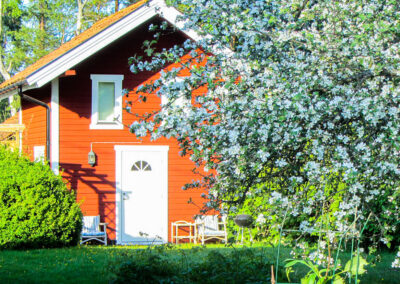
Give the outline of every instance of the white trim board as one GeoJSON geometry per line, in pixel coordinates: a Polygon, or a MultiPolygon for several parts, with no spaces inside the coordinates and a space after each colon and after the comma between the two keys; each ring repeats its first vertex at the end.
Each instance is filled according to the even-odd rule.
{"type": "Polygon", "coordinates": [[[59,82],[58,78],[51,81],[51,106],[50,135],[50,145],[51,143],[50,150],[51,168],[55,174],[59,174],[59,116],[59,82]]]}
{"type": "Polygon", "coordinates": [[[164,152],[168,152],[169,150],[169,146],[159,145],[153,145],[155,146],[149,145],[115,145],[114,148],[114,150],[118,152],[125,151],[149,151],[164,152]]]}

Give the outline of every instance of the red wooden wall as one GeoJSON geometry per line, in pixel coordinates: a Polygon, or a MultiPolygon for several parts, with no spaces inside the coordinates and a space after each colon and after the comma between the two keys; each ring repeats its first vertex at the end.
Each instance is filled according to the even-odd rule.
{"type": "MultiPolygon", "coordinates": [[[[162,139],[152,142],[146,138],[141,141],[136,139],[127,126],[123,130],[89,130],[91,111],[91,74],[124,74],[123,88],[133,89],[158,74],[143,73],[136,75],[131,73],[129,69],[128,58],[136,53],[143,53],[141,48],[143,40],[153,37],[148,33],[147,24],[139,28],[89,58],[74,68],[76,72],[75,76],[60,78],[60,165],[63,171],[63,175],[70,183],[72,189],[76,189],[78,202],[81,202],[81,207],[84,215],[95,215],[100,214],[102,221],[108,222],[108,234],[111,239],[115,239],[115,156],[114,145],[169,145],[168,185],[169,231],[171,222],[178,220],[192,221],[192,217],[197,214],[204,201],[200,196],[200,191],[183,191],[181,186],[197,177],[192,173],[193,163],[186,157],[180,157],[177,142],[172,139],[162,139]],[[98,158],[96,167],[88,166],[87,157],[91,145],[98,158]],[[188,204],[189,197],[193,200],[193,204],[188,204]]],[[[23,138],[26,152],[32,154],[33,145],[45,145],[45,108],[23,102],[23,123],[27,126],[23,138]]],[[[132,112],[146,112],[160,108],[161,99],[154,95],[149,97],[146,103],[133,103],[132,112]]],[[[168,47],[186,40],[180,33],[175,32],[161,38],[160,46],[168,47]]],[[[28,91],[27,94],[49,103],[51,90],[48,85],[40,89],[28,91]]],[[[135,117],[123,110],[123,122],[126,126],[131,124],[135,117]]],[[[132,93],[128,98],[134,102],[138,96],[132,93]]]]}

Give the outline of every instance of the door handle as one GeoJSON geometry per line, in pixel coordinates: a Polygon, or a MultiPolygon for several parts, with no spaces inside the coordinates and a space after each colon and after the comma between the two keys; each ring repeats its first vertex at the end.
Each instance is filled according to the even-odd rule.
{"type": "Polygon", "coordinates": [[[122,194],[122,199],[125,200],[129,200],[129,195],[133,192],[131,191],[123,191],[122,194]]]}

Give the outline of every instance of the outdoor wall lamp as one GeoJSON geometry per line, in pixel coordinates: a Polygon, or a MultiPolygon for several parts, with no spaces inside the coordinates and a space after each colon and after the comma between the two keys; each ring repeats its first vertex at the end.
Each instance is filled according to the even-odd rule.
{"type": "Polygon", "coordinates": [[[92,147],[90,151],[88,154],[88,164],[93,167],[95,166],[96,162],[96,155],[94,151],[93,152],[92,147]]]}

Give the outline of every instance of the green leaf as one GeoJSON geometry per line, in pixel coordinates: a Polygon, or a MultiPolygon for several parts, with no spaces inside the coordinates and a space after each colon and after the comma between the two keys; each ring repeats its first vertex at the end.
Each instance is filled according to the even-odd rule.
{"type": "Polygon", "coordinates": [[[151,56],[154,50],[155,49],[148,47],[150,48],[148,48],[144,50],[147,55],[147,56],[151,56]]]}
{"type": "Polygon", "coordinates": [[[345,282],[343,278],[337,275],[336,275],[332,283],[333,284],[345,284],[345,282]]]}
{"type": "Polygon", "coordinates": [[[293,260],[289,262],[284,266],[286,267],[290,267],[298,263],[305,264],[303,265],[307,265],[305,261],[303,260],[293,260]]]}
{"type": "Polygon", "coordinates": [[[360,256],[358,261],[357,260],[357,258],[352,259],[354,260],[350,260],[346,263],[345,267],[345,271],[351,272],[352,275],[355,275],[356,273],[361,274],[365,273],[366,271],[364,268],[368,263],[364,258],[360,256]],[[358,272],[357,269],[357,262],[360,262],[358,264],[358,272]]]}
{"type": "Polygon", "coordinates": [[[305,277],[301,279],[301,284],[314,284],[315,282],[316,276],[318,275],[314,274],[310,274],[305,277]]]}
{"type": "Polygon", "coordinates": [[[286,267],[286,276],[289,282],[291,282],[290,277],[290,273],[294,272],[293,268],[292,267],[288,267],[287,269],[286,267]]]}

